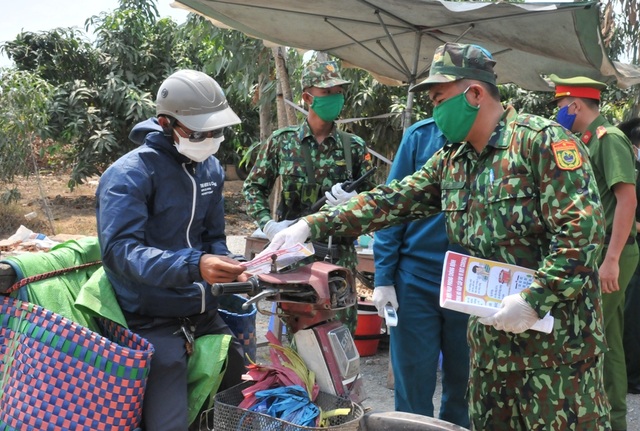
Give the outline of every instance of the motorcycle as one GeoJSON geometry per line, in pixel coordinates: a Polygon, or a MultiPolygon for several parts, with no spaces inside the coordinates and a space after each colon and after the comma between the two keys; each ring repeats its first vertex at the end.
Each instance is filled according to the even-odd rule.
{"type": "MultiPolygon", "coordinates": [[[[315,262],[290,271],[278,272],[274,255],[270,272],[252,276],[245,282],[217,283],[211,286],[213,295],[248,294],[249,300],[242,306],[249,308],[253,303],[261,314],[274,315],[283,321],[291,333],[291,341],[309,369],[315,373],[320,391],[342,398],[347,398],[356,403],[361,403],[366,397],[360,369],[360,357],[351,334],[344,324],[334,319],[337,311],[355,304],[357,299],[354,277],[349,269],[326,262],[315,262]],[[261,306],[262,301],[276,303],[275,314],[270,306],[261,306]]],[[[466,429],[445,421],[419,415],[400,412],[372,412],[365,413],[359,424],[360,431],[381,431],[391,429],[400,429],[408,431],[467,431],[466,429]]]]}
{"type": "Polygon", "coordinates": [[[336,396],[349,398],[355,402],[361,402],[364,398],[362,380],[360,374],[360,358],[351,334],[346,326],[334,318],[338,310],[356,305],[357,300],[354,277],[348,269],[325,262],[315,262],[287,272],[276,272],[274,259],[271,272],[253,276],[244,282],[219,283],[212,285],[212,292],[215,296],[233,294],[247,294],[251,298],[242,305],[247,308],[254,303],[261,314],[273,314],[270,307],[262,308],[260,302],[263,300],[277,303],[275,315],[285,323],[292,336],[292,341],[298,353],[311,371],[315,373],[317,382],[321,391],[336,396]]]}

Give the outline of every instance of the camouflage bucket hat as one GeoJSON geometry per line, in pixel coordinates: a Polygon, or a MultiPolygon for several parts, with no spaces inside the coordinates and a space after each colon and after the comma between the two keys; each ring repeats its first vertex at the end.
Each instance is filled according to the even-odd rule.
{"type": "Polygon", "coordinates": [[[326,61],[324,62],[312,62],[306,66],[302,74],[301,85],[302,89],[313,86],[320,88],[327,88],[337,86],[350,84],[352,82],[342,79],[337,63],[334,61],[326,61]]]}
{"type": "Polygon", "coordinates": [[[469,44],[447,43],[437,48],[433,58],[428,78],[410,88],[410,91],[414,92],[428,89],[432,84],[451,82],[463,79],[472,79],[481,81],[496,85],[496,75],[493,68],[496,63],[489,52],[485,49],[477,45],[469,44]]]}

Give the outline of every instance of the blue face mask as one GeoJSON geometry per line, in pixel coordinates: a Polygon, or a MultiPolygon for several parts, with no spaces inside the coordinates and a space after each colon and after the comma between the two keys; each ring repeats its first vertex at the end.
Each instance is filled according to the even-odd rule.
{"type": "Polygon", "coordinates": [[[569,107],[575,102],[573,102],[561,108],[558,112],[556,117],[556,121],[567,129],[571,131],[576,118],[577,114],[568,114],[569,107]]]}

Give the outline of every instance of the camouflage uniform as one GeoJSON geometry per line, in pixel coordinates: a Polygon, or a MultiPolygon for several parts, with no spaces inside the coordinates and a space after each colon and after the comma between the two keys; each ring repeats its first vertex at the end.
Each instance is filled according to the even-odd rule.
{"type": "Polygon", "coordinates": [[[600,358],[606,347],[603,330],[601,298],[596,267],[604,237],[604,216],[592,170],[584,146],[551,121],[535,116],[518,114],[509,106],[484,149],[479,155],[468,143],[448,144],[411,177],[375,188],[344,204],[306,217],[313,239],[334,235],[355,235],[384,228],[389,225],[444,212],[450,241],[459,244],[475,256],[536,269],[534,283],[522,292],[528,304],[542,317],[549,311],[555,319],[554,330],[549,334],[533,331],[516,334],[499,330],[479,323],[475,316],[469,319],[468,340],[471,349],[470,414],[477,430],[518,429],[608,429],[608,403],[602,389],[600,358]],[[527,394],[536,398],[544,411],[516,410],[507,406],[509,399],[493,399],[490,392],[515,376],[517,382],[527,381],[527,394]],[[554,402],[556,398],[544,398],[547,388],[589,395],[584,397],[570,395],[568,402],[554,402]],[[582,387],[572,378],[576,373],[582,380],[582,387]]]}
{"type": "MultiPolygon", "coordinates": [[[[261,146],[255,164],[244,183],[243,190],[247,203],[247,212],[262,229],[271,218],[269,196],[278,177],[282,178],[282,188],[277,215],[278,220],[293,220],[309,213],[311,206],[335,184],[356,179],[372,168],[371,157],[367,150],[365,142],[358,136],[337,130],[335,126],[331,134],[321,143],[317,142],[307,121],[300,125],[282,128],[274,132],[265,144],[261,146]],[[350,139],[351,159],[351,171],[345,160],[345,139],[350,139]],[[303,146],[307,147],[313,169],[313,181],[308,177],[307,160],[303,146]]],[[[315,86],[325,86],[342,85],[345,81],[341,81],[335,68],[311,69],[303,76],[302,85],[305,89],[311,82],[315,86]]],[[[354,246],[354,237],[335,239],[332,243],[337,246],[336,264],[349,268],[354,272],[357,265],[357,256],[354,246]]],[[[357,318],[357,310],[355,306],[339,314],[339,318],[354,332],[357,318]]],[[[315,260],[322,260],[325,256],[318,256],[315,260]]]]}

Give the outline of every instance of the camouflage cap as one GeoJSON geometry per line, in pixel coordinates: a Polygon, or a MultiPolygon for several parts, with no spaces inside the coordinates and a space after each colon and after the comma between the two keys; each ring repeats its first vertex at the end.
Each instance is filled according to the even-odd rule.
{"type": "Polygon", "coordinates": [[[333,61],[326,61],[322,62],[313,62],[308,64],[304,69],[302,74],[301,85],[302,89],[313,86],[320,88],[326,88],[343,85],[351,84],[351,82],[342,79],[337,62],[333,61]]]}
{"type": "Polygon", "coordinates": [[[434,54],[428,78],[410,88],[410,91],[414,92],[426,90],[433,84],[451,82],[463,79],[472,79],[481,81],[496,85],[496,75],[493,68],[496,63],[489,52],[485,49],[478,45],[454,43],[446,43],[437,48],[434,54]]]}

